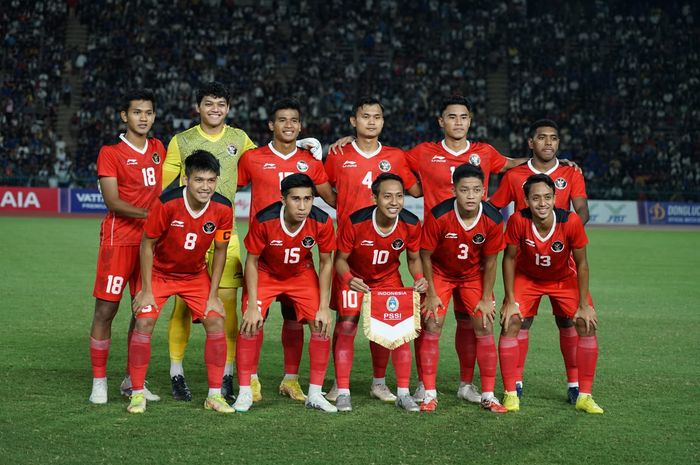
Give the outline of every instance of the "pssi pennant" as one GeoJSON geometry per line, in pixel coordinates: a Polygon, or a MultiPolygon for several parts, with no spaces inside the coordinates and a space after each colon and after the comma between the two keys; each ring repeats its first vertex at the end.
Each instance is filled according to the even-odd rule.
{"type": "Polygon", "coordinates": [[[398,347],[416,338],[420,329],[420,298],[418,293],[414,292],[412,288],[384,288],[375,290],[363,297],[362,309],[365,335],[370,340],[377,343],[390,350],[398,347]]]}

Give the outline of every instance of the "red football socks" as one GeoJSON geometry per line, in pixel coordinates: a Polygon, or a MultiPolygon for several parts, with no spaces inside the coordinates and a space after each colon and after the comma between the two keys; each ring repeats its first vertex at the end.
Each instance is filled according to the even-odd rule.
{"type": "Polygon", "coordinates": [[[502,335],[499,339],[499,353],[501,372],[505,390],[509,392],[514,392],[515,389],[518,359],[519,348],[518,339],[515,337],[507,337],[502,335]]]}
{"type": "Polygon", "coordinates": [[[310,384],[322,386],[325,378],[330,352],[330,339],[322,334],[312,332],[311,335],[308,349],[310,362],[310,384]]]}
{"type": "Polygon", "coordinates": [[[258,332],[256,337],[257,345],[257,350],[255,354],[255,358],[254,363],[252,374],[257,374],[261,352],[262,347],[264,339],[264,328],[260,328],[258,332]]]}
{"type": "Polygon", "coordinates": [[[225,334],[222,330],[221,332],[213,332],[207,333],[206,337],[204,355],[205,363],[207,370],[208,387],[211,389],[221,388],[223,373],[226,360],[226,343],[225,334]]]}
{"type": "Polygon", "coordinates": [[[577,361],[579,380],[579,385],[580,393],[591,394],[595,373],[598,355],[598,345],[596,336],[581,336],[578,338],[577,355],[577,361]]]}
{"type": "MultiPolygon", "coordinates": [[[[396,376],[397,387],[408,389],[410,380],[412,357],[410,345],[409,343],[405,343],[400,346],[390,351],[380,345],[384,349],[389,353],[390,352],[395,370],[396,376]]],[[[375,377],[378,377],[375,373],[375,377]]]]}
{"type": "Polygon", "coordinates": [[[357,330],[357,324],[351,321],[340,320],[336,322],[334,333],[334,361],[336,382],[338,389],[349,389],[350,385],[350,375],[352,367],[354,354],[354,341],[357,330]]]}
{"type": "Polygon", "coordinates": [[[423,382],[425,390],[436,390],[436,381],[437,369],[439,358],[439,334],[423,331],[420,336],[422,340],[419,350],[417,345],[416,351],[420,350],[417,354],[416,359],[420,359],[420,366],[422,366],[422,377],[418,378],[423,382]]]}
{"type": "Polygon", "coordinates": [[[520,329],[517,338],[519,349],[519,355],[517,365],[516,377],[516,381],[522,381],[523,378],[524,366],[528,351],[529,347],[529,329],[520,329]]]}
{"type": "Polygon", "coordinates": [[[304,340],[304,332],[303,325],[297,321],[291,320],[284,320],[282,328],[281,338],[284,354],[284,374],[298,374],[303,350],[304,340]]]}
{"type": "Polygon", "coordinates": [[[414,349],[416,356],[416,361],[417,377],[419,382],[423,382],[423,377],[422,358],[420,354],[422,353],[422,344],[425,330],[421,330],[418,336],[414,340],[414,349]]]}
{"type": "Polygon", "coordinates": [[[111,339],[101,340],[97,340],[91,337],[90,338],[90,352],[93,375],[94,378],[106,378],[106,367],[111,339]]]}
{"type": "Polygon", "coordinates": [[[133,334],[133,330],[129,330],[128,332],[127,341],[127,348],[126,367],[126,375],[129,376],[129,350],[128,350],[133,334]]]}
{"type": "Polygon", "coordinates": [[[151,335],[143,333],[134,330],[129,346],[129,369],[132,385],[132,389],[136,391],[143,390],[147,371],[151,355],[151,335]]]}
{"type": "MultiPolygon", "coordinates": [[[[388,349],[374,342],[371,341],[369,342],[372,361],[373,371],[373,378],[385,378],[386,370],[388,363],[391,351],[388,349]]],[[[410,353],[410,347],[409,350],[410,353]]]]}
{"type": "Polygon", "coordinates": [[[559,328],[560,338],[560,346],[566,368],[567,380],[570,383],[578,382],[577,353],[577,349],[579,338],[575,326],[564,328],[559,328]]]}
{"type": "Polygon", "coordinates": [[[473,382],[474,368],[476,357],[476,339],[471,320],[456,319],[455,348],[459,359],[460,369],[460,381],[469,384],[473,382]]]}
{"type": "Polygon", "coordinates": [[[481,388],[482,392],[494,392],[497,363],[497,354],[493,334],[484,336],[476,336],[476,354],[479,367],[481,382],[481,388]]]}
{"type": "Polygon", "coordinates": [[[250,386],[251,375],[256,372],[256,364],[259,357],[260,348],[259,339],[263,339],[260,331],[258,334],[252,337],[239,333],[236,351],[236,367],[239,386],[250,386]]]}

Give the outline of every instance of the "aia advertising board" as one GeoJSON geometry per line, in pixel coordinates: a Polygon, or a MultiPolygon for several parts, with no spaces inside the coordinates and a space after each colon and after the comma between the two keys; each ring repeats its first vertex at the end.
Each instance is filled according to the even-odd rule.
{"type": "Polygon", "coordinates": [[[60,211],[60,207],[59,190],[55,188],[23,187],[18,187],[0,186],[0,212],[21,212],[34,213],[32,212],[57,213],[60,211]]]}

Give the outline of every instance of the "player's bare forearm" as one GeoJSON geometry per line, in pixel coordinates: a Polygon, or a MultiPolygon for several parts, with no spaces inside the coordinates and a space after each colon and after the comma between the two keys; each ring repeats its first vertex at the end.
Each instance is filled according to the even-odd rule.
{"type": "Polygon", "coordinates": [[[337,195],[330,184],[330,182],[315,186],[319,195],[324,201],[326,203],[332,208],[336,208],[336,203],[337,195]]]}
{"type": "Polygon", "coordinates": [[[506,157],[507,161],[503,168],[502,167],[501,172],[504,172],[510,169],[520,165],[528,161],[530,159],[526,157],[516,158],[514,158],[506,157]]]}
{"type": "Polygon", "coordinates": [[[218,295],[218,291],[226,261],[227,251],[227,242],[215,241],[214,246],[214,252],[212,261],[211,284],[209,295],[209,299],[216,299],[218,295]]]}
{"type": "Polygon", "coordinates": [[[584,225],[589,221],[590,217],[588,202],[586,197],[576,197],[572,199],[573,209],[577,213],[581,220],[584,225]]]}
{"type": "Polygon", "coordinates": [[[579,307],[587,305],[589,294],[589,268],[587,260],[586,248],[584,247],[580,249],[573,249],[572,252],[573,257],[576,264],[579,295],[579,307]]]}
{"type": "Polygon", "coordinates": [[[320,299],[320,309],[328,309],[329,305],[332,270],[333,265],[332,258],[330,253],[319,253],[319,277],[320,299]]]}
{"type": "Polygon", "coordinates": [[[497,263],[497,254],[485,256],[483,263],[482,286],[483,288],[481,300],[486,301],[490,301],[492,299],[496,277],[497,263]]]}
{"type": "Polygon", "coordinates": [[[422,262],[419,251],[407,251],[408,259],[408,264],[409,270],[414,279],[414,291],[421,293],[426,293],[428,286],[426,278],[424,277],[423,270],[422,262]]]}
{"type": "Polygon", "coordinates": [[[148,237],[144,233],[140,246],[140,263],[142,286],[142,290],[148,292],[152,292],[152,274],[154,253],[153,252],[157,239],[148,237]]]}
{"type": "Polygon", "coordinates": [[[246,259],[244,276],[248,298],[248,303],[246,311],[253,309],[257,312],[257,297],[258,275],[258,266],[259,256],[250,254],[248,254],[246,259]]]}
{"type": "Polygon", "coordinates": [[[117,177],[103,177],[99,179],[100,190],[106,206],[108,210],[118,215],[131,218],[146,218],[148,215],[148,209],[137,207],[123,200],[119,196],[117,177]]]}
{"type": "Polygon", "coordinates": [[[504,252],[502,267],[504,286],[504,302],[515,303],[514,292],[515,258],[517,250],[517,246],[513,245],[508,245],[504,252]]]}
{"type": "Polygon", "coordinates": [[[415,183],[415,184],[408,189],[407,190],[408,194],[415,198],[423,197],[423,193],[422,186],[419,181],[415,183]]]}
{"type": "Polygon", "coordinates": [[[433,274],[432,262],[432,258],[433,251],[421,249],[420,254],[423,270],[424,276],[427,282],[427,286],[426,296],[438,296],[434,285],[433,274]]]}

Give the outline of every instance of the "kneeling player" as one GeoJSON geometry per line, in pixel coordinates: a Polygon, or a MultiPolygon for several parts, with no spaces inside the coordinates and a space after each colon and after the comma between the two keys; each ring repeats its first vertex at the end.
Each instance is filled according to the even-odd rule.
{"type": "Polygon", "coordinates": [[[589,292],[589,271],[586,252],[587,237],[580,218],[576,213],[555,208],[555,185],[551,178],[543,173],[529,176],[523,187],[528,208],[517,212],[509,219],[506,232],[506,248],[503,260],[503,271],[505,294],[501,315],[502,332],[499,342],[499,351],[502,375],[506,392],[503,404],[510,411],[519,411],[519,399],[516,392],[516,381],[519,352],[517,336],[523,319],[536,315],[541,297],[547,295],[550,299],[556,316],[574,319],[579,337],[577,348],[577,361],[580,391],[576,401],[576,409],[591,413],[603,413],[603,409],[596,404],[591,395],[598,353],[598,347],[596,335],[597,317],[589,292]]]}
{"type": "MultiPolygon", "coordinates": [[[[338,250],[335,261],[336,274],[332,294],[332,308],[339,311],[334,333],[334,358],[338,395],[335,403],[339,411],[351,411],[350,376],[354,353],[354,340],[358,324],[363,295],[373,289],[403,287],[399,270],[401,253],[406,249],[409,270],[415,281],[414,290],[424,293],[428,286],[423,275],[419,252],[421,228],[419,219],[404,208],[404,185],[400,176],[390,173],[382,173],[373,181],[371,188],[376,206],[365,207],[353,213],[339,225],[338,238],[338,250]]],[[[405,343],[392,351],[374,342],[370,342],[374,376],[370,395],[384,401],[395,401],[397,407],[416,413],[420,409],[408,392],[412,357],[409,343],[405,343]],[[395,367],[397,383],[397,396],[393,395],[385,383],[384,377],[390,354],[395,367]]]]}
{"type": "Polygon", "coordinates": [[[328,305],[332,266],[331,254],[335,249],[335,239],[332,221],[329,215],[313,205],[315,190],[313,181],[306,174],[291,174],[281,181],[282,200],[260,210],[250,224],[250,229],[244,241],[248,253],[245,266],[245,286],[242,302],[243,315],[236,355],[236,363],[240,390],[234,406],[236,411],[245,412],[249,410],[253,402],[251,375],[257,372],[257,362],[259,358],[264,320],[271,303],[280,297],[293,304],[298,320],[306,320],[311,328],[311,336],[309,345],[310,371],[310,384],[305,406],[327,412],[337,412],[336,408],[323,397],[321,391],[328,363],[330,348],[329,330],[331,317],[328,305]],[[315,273],[311,249],[318,244],[320,268],[319,277],[315,273]]]}
{"type": "MultiPolygon", "coordinates": [[[[450,299],[454,294],[455,300],[454,308],[457,324],[470,319],[476,335],[476,357],[480,367],[482,389],[481,404],[484,408],[497,413],[507,412],[494,396],[497,356],[493,335],[493,324],[495,312],[493,289],[496,275],[497,255],[505,246],[503,236],[502,216],[493,206],[482,200],[484,188],[484,174],[479,167],[469,164],[457,166],[452,176],[454,197],[441,202],[426,214],[421,246],[421,257],[428,287],[424,303],[421,342],[417,345],[420,371],[419,378],[425,390],[421,411],[434,411],[437,406],[436,378],[439,355],[439,339],[450,299]]],[[[460,356],[460,365],[468,363],[460,356]]]]}
{"type": "Polygon", "coordinates": [[[209,392],[204,404],[204,408],[226,413],[234,411],[226,402],[221,393],[221,386],[226,356],[226,341],[224,333],[224,307],[217,294],[226,258],[227,244],[231,235],[233,217],[232,204],[215,190],[220,170],[219,163],[211,153],[202,150],[193,152],[185,161],[185,186],[165,192],[146,222],[140,251],[142,282],[142,288],[134,299],[133,307],[136,319],[135,331],[129,345],[129,365],[133,386],[131,401],[127,409],[131,413],[144,413],[146,406],[143,385],[150,358],[152,333],[161,309],[171,295],[177,295],[183,299],[191,310],[193,320],[200,320],[206,332],[204,357],[207,369],[209,392]],[[205,255],[213,240],[214,244],[211,279],[207,271],[205,255]]]}

